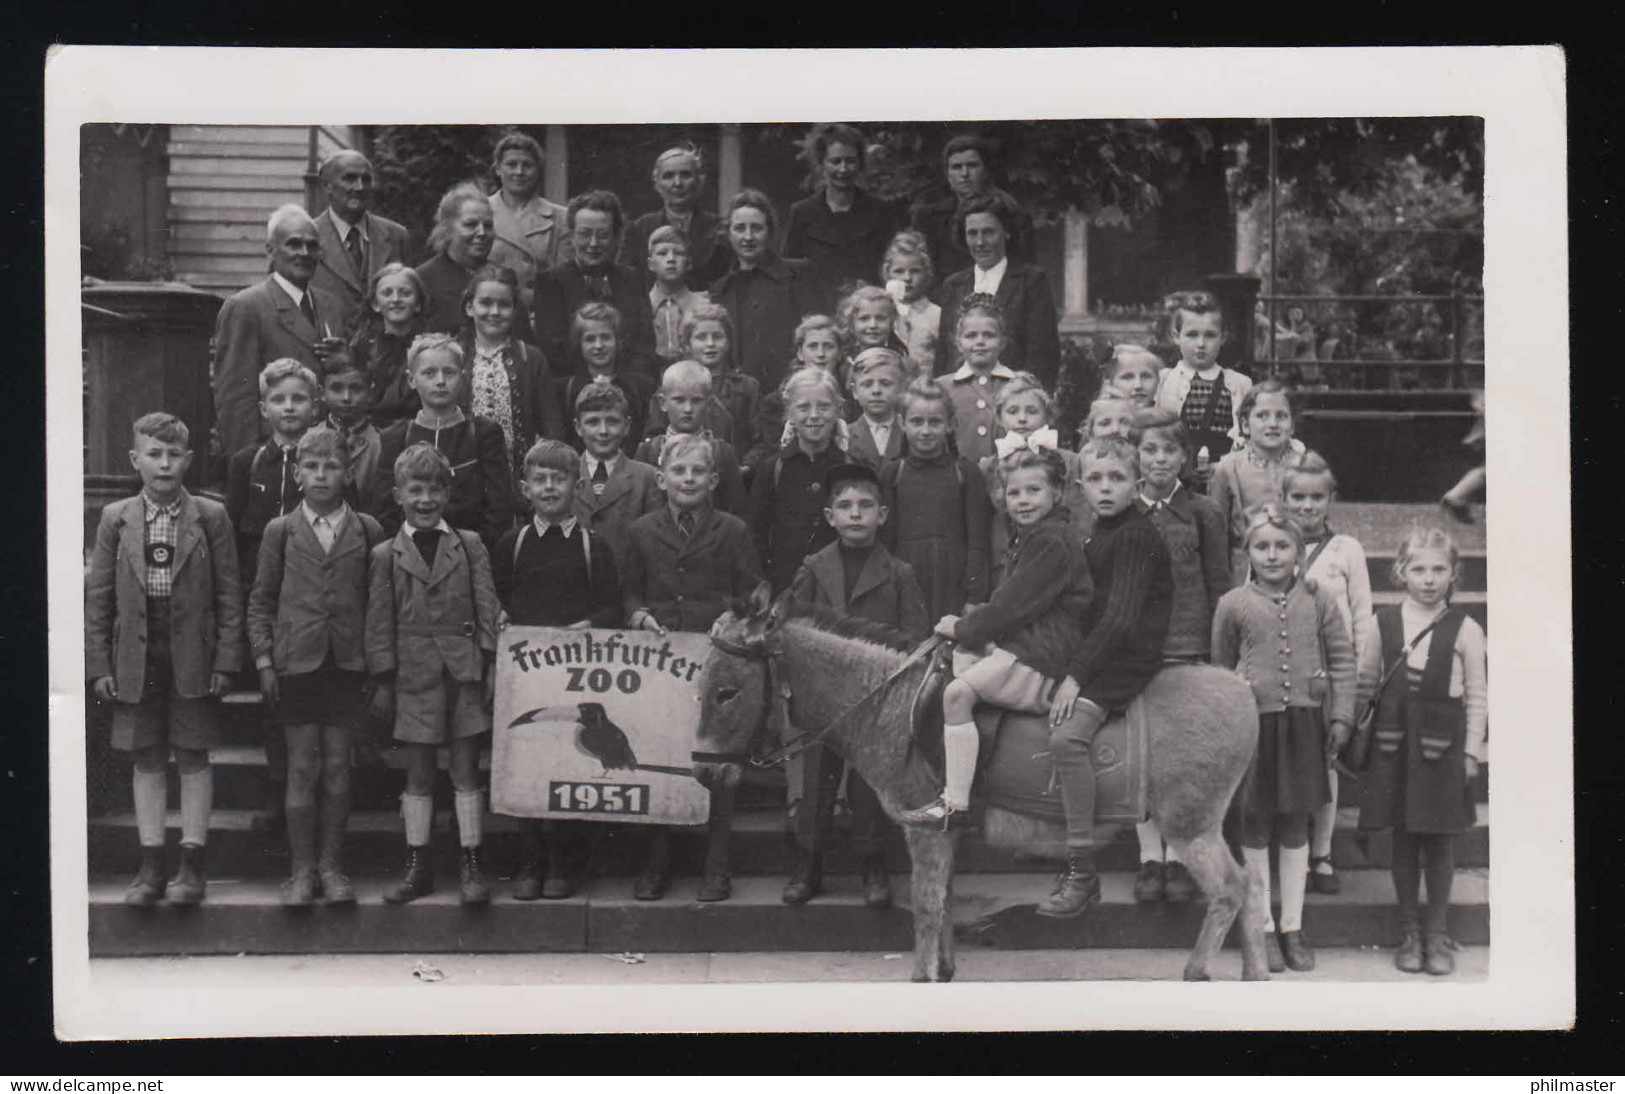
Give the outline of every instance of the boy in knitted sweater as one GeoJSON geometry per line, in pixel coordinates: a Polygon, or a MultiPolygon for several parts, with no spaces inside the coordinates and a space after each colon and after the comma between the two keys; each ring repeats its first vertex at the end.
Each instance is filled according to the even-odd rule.
{"type": "Polygon", "coordinates": [[[1094,586],[1094,596],[1083,616],[1084,639],[1054,694],[1050,712],[1050,749],[1059,778],[1067,831],[1067,860],[1051,895],[1036,909],[1040,915],[1068,919],[1081,914],[1100,899],[1100,883],[1093,861],[1094,775],[1090,753],[1092,738],[1113,711],[1124,710],[1160,669],[1173,599],[1173,579],[1168,550],[1152,522],[1135,504],[1135,485],[1140,476],[1138,452],[1124,440],[1106,436],[1090,441],[1079,453],[1084,494],[1098,516],[1095,529],[1084,548],[1094,586]]]}

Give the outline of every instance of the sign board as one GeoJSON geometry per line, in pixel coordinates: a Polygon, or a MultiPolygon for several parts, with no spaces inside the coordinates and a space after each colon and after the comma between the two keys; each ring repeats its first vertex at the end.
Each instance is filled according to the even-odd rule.
{"type": "Polygon", "coordinates": [[[709,792],[689,774],[711,644],[704,634],[508,626],[498,635],[491,774],[491,810],[518,817],[689,825],[705,824],[709,813],[709,792]]]}

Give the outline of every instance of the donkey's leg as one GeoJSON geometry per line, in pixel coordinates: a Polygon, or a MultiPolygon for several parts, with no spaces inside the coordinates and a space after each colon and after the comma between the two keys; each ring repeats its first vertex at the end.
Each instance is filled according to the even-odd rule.
{"type": "Polygon", "coordinates": [[[938,934],[939,966],[940,978],[942,982],[952,981],[956,973],[955,953],[956,937],[950,915],[952,906],[954,863],[957,835],[943,836],[948,863],[945,872],[942,927],[938,934]]]}
{"type": "Polygon", "coordinates": [[[1202,832],[1187,841],[1170,837],[1168,842],[1193,876],[1207,900],[1207,909],[1199,934],[1184,971],[1184,979],[1190,981],[1209,980],[1209,965],[1217,954],[1225,936],[1245,902],[1246,882],[1243,870],[1230,853],[1218,831],[1202,832]]]}
{"type": "Polygon", "coordinates": [[[712,799],[706,853],[702,876],[703,882],[713,885],[724,884],[730,873],[730,850],[735,794],[744,769],[740,765],[730,764],[719,768],[716,784],[712,788],[712,799]]]}
{"type": "Polygon", "coordinates": [[[1270,980],[1265,944],[1264,920],[1269,910],[1265,877],[1250,866],[1244,866],[1244,898],[1239,916],[1241,945],[1243,961],[1243,980],[1270,980]]]}
{"type": "Polygon", "coordinates": [[[952,836],[910,826],[905,828],[905,836],[911,856],[911,890],[913,910],[915,963],[912,978],[916,982],[940,982],[952,975],[951,965],[944,976],[943,960],[946,953],[951,960],[952,945],[951,926],[948,921],[948,900],[953,860],[952,836]]]}

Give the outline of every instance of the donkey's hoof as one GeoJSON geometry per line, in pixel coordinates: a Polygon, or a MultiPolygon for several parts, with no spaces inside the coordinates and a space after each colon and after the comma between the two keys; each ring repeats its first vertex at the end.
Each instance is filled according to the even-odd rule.
{"type": "Polygon", "coordinates": [[[1188,966],[1184,970],[1183,975],[1183,979],[1188,982],[1209,982],[1211,978],[1205,969],[1188,966]]]}

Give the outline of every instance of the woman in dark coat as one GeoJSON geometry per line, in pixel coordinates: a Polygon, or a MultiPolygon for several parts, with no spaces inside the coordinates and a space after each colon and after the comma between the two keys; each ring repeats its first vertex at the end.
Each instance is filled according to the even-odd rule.
{"type": "Polygon", "coordinates": [[[830,295],[808,259],[785,259],[776,253],[773,240],[778,230],[778,217],[768,197],[758,190],[745,189],[730,200],[725,221],[728,240],[734,254],[733,267],[710,287],[710,301],[724,307],[733,319],[737,339],[733,350],[735,368],[757,379],[765,391],[778,389],[793,353],[793,334],[804,315],[831,313],[830,295]]]}
{"type": "MultiPolygon", "coordinates": [[[[415,269],[429,296],[424,310],[423,327],[426,332],[458,335],[464,324],[463,295],[474,272],[487,264],[495,239],[493,211],[488,198],[474,182],[464,182],[452,187],[442,198],[437,209],[436,222],[428,241],[434,256],[415,269]]],[[[513,335],[526,343],[536,344],[527,312],[522,308],[515,314],[513,335]]]]}

